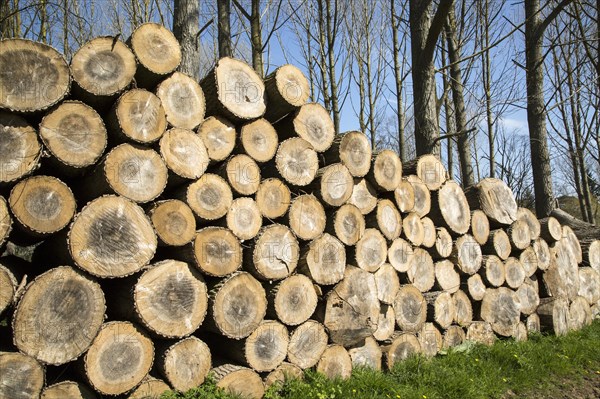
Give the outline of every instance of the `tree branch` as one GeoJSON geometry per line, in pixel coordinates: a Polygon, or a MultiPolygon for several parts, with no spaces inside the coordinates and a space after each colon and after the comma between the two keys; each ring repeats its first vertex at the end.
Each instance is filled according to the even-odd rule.
{"type": "Polygon", "coordinates": [[[244,15],[245,19],[246,17],[249,21],[252,19],[251,15],[247,12],[237,0],[232,0],[237,9],[244,15]]]}
{"type": "Polygon", "coordinates": [[[436,12],[433,18],[427,37],[424,50],[422,57],[426,59],[432,59],[438,38],[444,26],[446,19],[451,7],[453,6],[453,0],[441,0],[436,12]]]}
{"type": "Polygon", "coordinates": [[[552,11],[541,23],[537,28],[537,30],[535,31],[533,40],[535,41],[539,40],[544,33],[547,28],[566,6],[574,0],[562,0],[552,11]]]}

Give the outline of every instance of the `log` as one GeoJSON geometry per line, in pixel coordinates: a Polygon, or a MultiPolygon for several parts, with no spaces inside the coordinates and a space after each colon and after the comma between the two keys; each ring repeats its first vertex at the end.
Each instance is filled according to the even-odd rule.
{"type": "Polygon", "coordinates": [[[44,364],[59,365],[72,361],[78,357],[90,347],[103,322],[106,307],[104,295],[99,285],[70,267],[63,266],[51,270],[37,277],[26,289],[15,310],[12,324],[14,344],[19,350],[44,364]]]}
{"type": "Polygon", "coordinates": [[[179,65],[182,57],[180,45],[172,32],[163,26],[155,23],[145,23],[138,26],[133,32],[127,41],[128,44],[135,55],[138,63],[135,78],[136,82],[138,86],[150,89],[169,74],[175,71],[179,65]]]}
{"type": "Polygon", "coordinates": [[[448,232],[445,228],[441,227],[436,229],[436,240],[435,245],[431,248],[432,256],[436,259],[441,259],[448,258],[452,254],[453,244],[452,236],[448,232]]]}
{"type": "Polygon", "coordinates": [[[324,234],[313,240],[306,246],[303,247],[299,262],[299,271],[308,276],[316,283],[320,285],[330,285],[337,284],[344,276],[346,269],[346,261],[347,257],[343,244],[333,236],[325,232],[324,234]]]}
{"type": "Polygon", "coordinates": [[[486,244],[490,235],[490,227],[489,220],[484,212],[478,209],[471,211],[471,220],[470,233],[480,245],[486,244]]]}
{"type": "Polygon", "coordinates": [[[196,223],[193,212],[189,206],[182,201],[175,199],[168,199],[153,203],[146,212],[156,233],[158,240],[158,245],[163,246],[173,246],[180,247],[187,244],[193,240],[196,233],[196,223]]]}
{"type": "Polygon", "coordinates": [[[352,363],[352,368],[368,368],[372,370],[381,371],[382,367],[382,359],[383,355],[381,350],[375,339],[371,337],[367,337],[365,340],[363,345],[353,347],[348,350],[352,363]]]}
{"type": "Polygon", "coordinates": [[[375,210],[365,218],[367,227],[379,229],[379,230],[387,240],[392,241],[400,236],[402,228],[402,219],[400,213],[391,200],[387,199],[379,199],[375,210]]]}
{"type": "Polygon", "coordinates": [[[515,289],[515,290],[521,286],[527,276],[522,264],[518,259],[513,257],[509,257],[504,263],[506,284],[509,288],[515,289]]]}
{"type": "Polygon", "coordinates": [[[507,337],[513,336],[515,332],[515,328],[520,320],[520,307],[518,295],[513,291],[504,287],[488,289],[484,296],[481,304],[480,315],[483,320],[491,324],[492,329],[496,334],[507,337]]]}
{"type": "Polygon", "coordinates": [[[168,180],[168,170],[161,156],[155,151],[149,148],[125,143],[113,148],[96,167],[92,174],[86,177],[76,192],[76,196],[86,200],[90,200],[105,194],[116,194],[139,203],[145,203],[155,200],[164,190],[168,180]]]}
{"type": "Polygon", "coordinates": [[[388,250],[388,258],[389,262],[394,268],[397,272],[402,273],[406,273],[409,269],[413,262],[414,254],[413,247],[406,241],[401,238],[397,238],[397,239],[393,241],[388,250]]]}
{"type": "Polygon", "coordinates": [[[524,283],[516,290],[520,303],[520,309],[521,313],[528,316],[535,313],[540,302],[538,291],[534,283],[530,279],[526,279],[524,283]]]}
{"type": "Polygon", "coordinates": [[[288,224],[294,233],[299,239],[307,241],[315,239],[323,233],[326,225],[326,217],[324,209],[322,205],[314,195],[310,194],[303,194],[292,200],[287,217],[288,224]]]}
{"type": "Polygon", "coordinates": [[[128,399],[160,399],[161,395],[166,392],[172,389],[163,381],[159,379],[152,377],[149,374],[142,382],[142,383],[129,394],[128,399]]]}
{"type": "Polygon", "coordinates": [[[335,136],[331,146],[328,150],[323,153],[324,160],[326,165],[333,164],[339,162],[346,166],[351,175],[356,178],[362,178],[369,172],[371,165],[372,150],[370,142],[368,138],[364,133],[357,131],[351,131],[335,136]]]}
{"type": "Polygon", "coordinates": [[[483,253],[490,255],[497,255],[500,259],[505,260],[509,257],[512,251],[510,240],[507,233],[503,229],[498,229],[490,232],[490,236],[488,241],[482,248],[483,253]]]}
{"type": "Polygon", "coordinates": [[[334,344],[329,346],[323,353],[316,367],[316,371],[322,374],[329,379],[333,380],[336,379],[346,379],[350,378],[352,371],[352,360],[347,350],[343,346],[334,344]]]}
{"type": "Polygon", "coordinates": [[[231,157],[224,163],[218,172],[224,179],[225,177],[236,195],[249,196],[255,194],[258,189],[261,179],[261,175],[260,170],[256,162],[250,157],[244,154],[239,154],[231,157]]]}
{"type": "Polygon", "coordinates": [[[310,89],[308,81],[304,74],[297,67],[287,64],[279,67],[265,78],[264,84],[269,105],[266,110],[265,118],[271,122],[275,122],[292,112],[306,103],[310,95],[310,89]]]}
{"type": "Polygon", "coordinates": [[[595,270],[590,267],[583,267],[579,269],[579,275],[580,281],[578,295],[585,298],[590,306],[600,302],[600,274],[595,270]]]}
{"type": "Polygon", "coordinates": [[[236,144],[236,132],[235,127],[230,121],[218,116],[211,116],[203,120],[197,129],[197,133],[203,141],[206,147],[210,160],[214,162],[219,162],[224,160],[230,156],[236,144]]]}
{"type": "Polygon", "coordinates": [[[460,271],[468,275],[472,275],[478,272],[481,266],[483,257],[481,247],[473,237],[467,234],[459,237],[455,242],[450,258],[458,267],[460,271]]]}
{"type": "Polygon", "coordinates": [[[102,395],[118,395],[129,391],[138,385],[146,376],[152,367],[154,356],[154,344],[139,328],[128,322],[116,321],[105,323],[102,327],[88,351],[83,358],[85,373],[91,386],[102,395]]]}
{"type": "Polygon", "coordinates": [[[506,278],[506,269],[504,264],[501,259],[494,255],[487,255],[483,256],[482,267],[479,271],[485,283],[490,287],[499,287],[505,284],[506,278]]]}
{"type": "Polygon", "coordinates": [[[261,118],[245,124],[241,127],[239,141],[241,149],[256,162],[263,163],[269,161],[274,157],[278,147],[279,139],[276,131],[272,125],[265,119],[261,118]]]}
{"type": "Polygon", "coordinates": [[[560,240],[554,245],[555,258],[554,265],[551,265],[544,275],[544,281],[552,296],[566,296],[569,300],[573,300],[577,295],[579,288],[579,284],[578,265],[575,256],[570,248],[568,243],[564,240],[560,240]]]}
{"type": "Polygon", "coordinates": [[[595,305],[591,306],[591,310],[592,316],[594,320],[600,318],[600,304],[596,303],[595,305]]]}
{"type": "Polygon", "coordinates": [[[507,232],[512,248],[516,250],[522,250],[528,247],[531,242],[531,238],[529,229],[528,225],[525,221],[521,220],[516,220],[507,228],[507,232]]]}
{"type": "Polygon", "coordinates": [[[452,325],[444,332],[443,336],[443,340],[442,349],[446,349],[445,350],[456,347],[464,343],[466,339],[466,334],[463,328],[456,325],[452,325]]]}
{"type": "Polygon", "coordinates": [[[303,380],[304,376],[304,372],[301,368],[297,366],[287,362],[283,362],[274,370],[267,375],[264,379],[265,388],[268,389],[272,386],[276,385],[281,386],[287,382],[291,380],[303,380]]]}
{"type": "Polygon", "coordinates": [[[233,196],[230,185],[224,179],[217,175],[210,173],[205,173],[197,180],[182,190],[177,196],[186,202],[200,221],[204,220],[211,221],[219,219],[226,215],[232,204],[233,200],[233,196]]]}
{"type": "Polygon", "coordinates": [[[288,277],[273,287],[269,289],[267,296],[269,302],[267,310],[267,315],[274,319],[276,319],[289,326],[296,326],[302,324],[312,316],[316,309],[318,300],[317,293],[311,280],[306,276],[298,274],[288,277]]]}
{"type": "Polygon", "coordinates": [[[136,272],[149,263],[155,253],[157,246],[157,239],[151,224],[147,217],[139,206],[125,198],[114,196],[103,196],[87,204],[75,218],[68,234],[68,247],[70,255],[77,266],[93,275],[104,278],[123,277],[136,272]]]}
{"type": "Polygon", "coordinates": [[[471,209],[479,209],[483,211],[489,219],[492,224],[499,225],[509,225],[517,219],[517,205],[511,189],[502,180],[491,178],[485,178],[475,185],[465,189],[465,194],[471,209]]]}
{"type": "Polygon", "coordinates": [[[246,253],[247,260],[244,264],[245,268],[251,272],[257,278],[265,281],[280,280],[286,278],[293,273],[298,265],[300,248],[297,239],[288,227],[280,224],[273,224],[263,228],[258,235],[254,242],[246,253]]]}
{"type": "Polygon", "coordinates": [[[544,239],[540,237],[532,242],[532,248],[535,253],[537,262],[537,268],[542,271],[547,270],[550,266],[552,261],[552,257],[550,252],[550,248],[544,239]]]}
{"type": "Polygon", "coordinates": [[[74,97],[83,101],[97,109],[104,109],[115,101],[116,97],[132,83],[136,70],[136,63],[134,54],[123,42],[114,37],[98,37],[87,42],[73,55],[70,66],[74,85],[72,91],[74,97]]]}
{"type": "Polygon", "coordinates": [[[401,181],[402,177],[402,164],[397,154],[391,150],[383,150],[373,154],[373,158],[371,168],[365,178],[379,191],[388,192],[392,192],[397,188],[401,181]]]}
{"type": "Polygon", "coordinates": [[[531,240],[535,240],[539,238],[541,233],[541,226],[539,221],[534,213],[530,209],[526,208],[519,207],[517,211],[517,220],[521,220],[525,222],[528,226],[531,240]]]}
{"type": "Polygon", "coordinates": [[[307,190],[315,193],[323,205],[331,207],[339,207],[348,201],[351,197],[354,185],[352,176],[344,165],[340,163],[334,163],[326,166],[318,170],[312,183],[307,186],[307,190]]]}
{"type": "Polygon", "coordinates": [[[17,297],[16,297],[20,282],[10,268],[6,267],[6,262],[4,258],[0,263],[0,286],[2,289],[0,292],[0,316],[6,310],[10,308],[16,301],[17,297]]]}
{"type": "Polygon", "coordinates": [[[584,260],[584,265],[589,266],[596,270],[600,274],[600,240],[588,240],[586,241],[580,241],[584,260]]]}
{"type": "Polygon", "coordinates": [[[65,228],[74,216],[76,209],[75,199],[69,187],[59,179],[49,176],[31,176],[19,182],[12,188],[8,202],[15,222],[15,233],[25,234],[25,241],[39,241],[65,228]]]}
{"type": "Polygon", "coordinates": [[[529,335],[535,334],[533,333],[539,334],[541,330],[540,323],[540,319],[537,313],[533,313],[527,317],[526,322],[526,327],[528,332],[528,336],[529,335]]]}
{"type": "Polygon", "coordinates": [[[159,151],[170,173],[169,182],[171,186],[200,178],[207,168],[209,163],[208,153],[202,139],[197,135],[193,131],[179,128],[172,128],[164,133],[159,142],[159,151]]]}
{"type": "Polygon", "coordinates": [[[515,332],[513,336],[516,342],[523,342],[528,340],[528,331],[526,326],[524,322],[520,322],[516,325],[515,330],[515,332]]]}
{"type": "Polygon", "coordinates": [[[68,94],[71,81],[70,71],[64,57],[53,48],[45,44],[22,39],[10,39],[2,41],[2,47],[0,51],[0,59],[3,66],[3,77],[0,81],[0,108],[6,109],[17,112],[30,112],[44,110],[58,103],[68,94]]]}
{"type": "Polygon", "coordinates": [[[395,299],[393,306],[395,312],[396,322],[398,326],[402,331],[416,333],[421,330],[426,320],[427,312],[427,303],[424,298],[422,293],[415,287],[409,284],[401,286],[395,299]]]}
{"type": "Polygon", "coordinates": [[[421,346],[421,350],[425,357],[434,357],[442,349],[443,343],[443,338],[440,332],[433,323],[425,323],[421,330],[418,332],[417,336],[419,340],[421,346]]]}
{"type": "MultiPolygon", "coordinates": [[[[192,333],[201,325],[205,318],[208,305],[207,288],[202,275],[186,263],[173,260],[164,260],[152,265],[139,277],[126,297],[118,294],[112,304],[112,309],[117,312],[120,317],[129,319],[128,313],[135,312],[135,320],[149,331],[161,338],[182,338],[192,333]]],[[[125,293],[124,289],[119,291],[125,293]]]]}
{"type": "Polygon", "coordinates": [[[12,183],[30,174],[38,167],[42,149],[36,131],[26,120],[19,116],[0,111],[0,143],[1,141],[0,152],[0,186],[12,183]]]}
{"type": "Polygon", "coordinates": [[[268,178],[261,181],[255,196],[256,203],[263,217],[269,219],[277,219],[285,215],[289,208],[291,200],[291,194],[287,185],[279,179],[275,178],[268,178]]]}
{"type": "Polygon", "coordinates": [[[377,296],[380,302],[391,305],[393,302],[400,287],[400,283],[398,275],[395,269],[389,263],[385,263],[374,273],[377,291],[377,296]]]}
{"type": "Polygon", "coordinates": [[[415,246],[420,246],[423,242],[425,235],[423,224],[420,217],[417,213],[410,212],[403,218],[402,223],[402,228],[403,234],[410,243],[415,246]]]}
{"type": "Polygon", "coordinates": [[[537,309],[537,313],[540,319],[540,326],[542,331],[552,331],[555,335],[560,336],[567,334],[569,330],[570,312],[568,300],[564,298],[544,298],[540,300],[540,304],[537,309]]]}
{"type": "Polygon", "coordinates": [[[169,346],[161,353],[157,353],[157,360],[158,366],[165,378],[174,389],[180,392],[185,392],[193,388],[200,386],[205,380],[211,368],[212,359],[210,349],[206,343],[196,337],[192,336],[181,340],[169,346]]]}
{"type": "Polygon", "coordinates": [[[385,362],[388,370],[392,370],[395,364],[404,360],[422,353],[421,345],[415,334],[409,333],[401,333],[392,340],[391,344],[383,349],[385,354],[385,362]]]}
{"type": "Polygon", "coordinates": [[[394,309],[391,305],[381,304],[377,330],[373,333],[373,337],[378,341],[385,341],[391,338],[394,333],[395,325],[396,326],[394,309]]]}
{"type": "Polygon", "coordinates": [[[424,237],[423,241],[421,245],[422,246],[429,249],[434,247],[436,243],[437,239],[437,233],[436,228],[433,221],[428,217],[422,217],[421,220],[423,227],[424,233],[424,237]]]}
{"type": "MultiPolygon", "coordinates": [[[[279,145],[275,158],[275,164],[278,175],[291,185],[301,187],[310,184],[314,179],[318,170],[318,160],[317,153],[309,143],[301,138],[297,137],[293,137],[282,141],[279,145]]],[[[266,174],[272,170],[272,166],[267,170],[263,170],[266,174]]]]}
{"type": "Polygon", "coordinates": [[[592,224],[584,222],[574,217],[560,208],[556,208],[551,212],[550,216],[556,218],[561,225],[565,225],[570,227],[575,233],[579,239],[583,240],[596,239],[600,239],[600,232],[598,231],[598,227],[592,224]]]}
{"type": "Polygon", "coordinates": [[[210,373],[215,380],[217,387],[222,389],[229,394],[251,399],[261,399],[264,395],[265,390],[263,382],[259,375],[251,369],[232,364],[224,364],[212,369],[210,373]]]}
{"type": "Polygon", "coordinates": [[[405,177],[403,177],[396,189],[394,191],[394,198],[398,208],[402,213],[407,213],[413,211],[415,204],[415,190],[413,184],[405,177]]]}
{"type": "Polygon", "coordinates": [[[56,108],[45,115],[40,124],[39,135],[45,146],[52,156],[52,166],[64,173],[70,175],[78,175],[84,173],[86,169],[98,162],[107,145],[107,131],[103,120],[94,109],[78,101],[64,101],[56,108]]]}
{"type": "Polygon", "coordinates": [[[487,288],[480,274],[475,274],[470,276],[469,276],[466,282],[466,288],[470,298],[474,301],[481,301],[484,297],[486,293],[487,288]]]}
{"type": "Polygon", "coordinates": [[[246,338],[256,329],[266,314],[267,302],[265,291],[261,284],[248,273],[244,272],[236,272],[223,279],[211,287],[209,291],[209,318],[207,327],[211,330],[215,331],[228,338],[237,339],[246,338]]]}
{"type": "Polygon", "coordinates": [[[348,202],[348,203],[356,206],[364,216],[373,211],[377,205],[377,195],[375,191],[369,182],[365,179],[355,179],[352,194],[348,202]]]}
{"type": "Polygon", "coordinates": [[[411,211],[417,214],[421,217],[425,216],[430,212],[431,208],[431,194],[429,189],[425,183],[416,175],[410,175],[406,177],[408,181],[413,186],[414,198],[414,205],[411,211]]]}
{"type": "Polygon", "coordinates": [[[299,137],[307,141],[312,147],[316,151],[320,153],[324,152],[330,148],[333,142],[335,135],[335,129],[333,121],[329,113],[321,104],[315,103],[308,103],[301,106],[295,111],[275,124],[279,137],[286,139],[292,137],[299,137]]]}
{"type": "Polygon", "coordinates": [[[45,388],[42,393],[40,399],[96,399],[96,394],[88,387],[80,383],[73,381],[61,381],[45,388]]]}
{"type": "Polygon", "coordinates": [[[226,226],[242,241],[251,239],[257,236],[262,226],[262,216],[258,207],[254,199],[249,197],[241,197],[233,200],[229,210],[226,216],[226,226]]]}
{"type": "Polygon", "coordinates": [[[526,277],[531,277],[537,272],[538,268],[538,261],[536,253],[532,246],[529,246],[523,250],[519,256],[519,260],[524,270],[526,277]]]}
{"type": "Polygon", "coordinates": [[[471,302],[468,297],[464,292],[460,290],[453,294],[453,299],[455,303],[456,313],[456,317],[455,321],[459,326],[463,327],[467,327],[472,323],[473,319],[473,311],[471,302]]]}
{"type": "Polygon", "coordinates": [[[443,164],[437,156],[429,154],[421,156],[416,159],[405,163],[403,169],[403,173],[407,175],[417,175],[430,191],[435,191],[441,188],[441,186],[447,181],[447,172],[443,164]]]}
{"type": "Polygon", "coordinates": [[[437,261],[434,265],[435,283],[438,288],[444,291],[449,293],[453,293],[457,292],[460,288],[460,274],[456,271],[455,266],[451,261],[447,260],[437,261]]]}
{"type": "Polygon", "coordinates": [[[477,343],[489,346],[493,345],[496,341],[496,337],[490,323],[482,321],[475,321],[468,326],[467,330],[466,339],[469,341],[473,341],[477,343]]]}
{"type": "Polygon", "coordinates": [[[421,248],[415,248],[413,252],[414,254],[411,264],[407,272],[408,281],[416,288],[424,293],[429,291],[433,288],[435,281],[435,271],[433,259],[431,257],[428,252],[421,248]]]}
{"type": "Polygon", "coordinates": [[[448,292],[432,292],[424,295],[430,306],[428,308],[428,321],[436,323],[441,329],[445,330],[449,328],[456,318],[456,305],[451,294],[448,292]],[[433,296],[435,299],[432,300],[433,296]]]}
{"type": "Polygon", "coordinates": [[[571,303],[569,309],[569,318],[568,325],[570,330],[575,331],[579,330],[586,326],[590,325],[593,322],[590,306],[585,298],[578,296],[571,303]]]}
{"type": "Polygon", "coordinates": [[[308,320],[299,326],[291,333],[289,343],[287,354],[288,360],[293,364],[303,369],[311,368],[317,364],[327,347],[328,336],[322,324],[314,320],[308,320]]]}
{"type": "Polygon", "coordinates": [[[550,216],[540,220],[540,237],[547,241],[550,244],[561,239],[562,237],[562,227],[560,223],[556,218],[550,216]]]}
{"type": "Polygon", "coordinates": [[[375,272],[385,263],[388,250],[385,238],[378,229],[370,228],[366,229],[364,234],[354,247],[348,247],[348,259],[362,269],[368,272],[375,272]]]}
{"type": "Polygon", "coordinates": [[[12,218],[9,212],[9,208],[6,201],[4,197],[0,195],[0,253],[4,251],[4,247],[7,242],[9,237],[12,230],[12,218]]]}
{"type": "Polygon", "coordinates": [[[167,122],[166,114],[162,104],[161,99],[154,94],[144,89],[133,89],[125,92],[121,95],[113,106],[107,117],[107,127],[112,139],[118,142],[133,142],[141,144],[148,144],[158,141],[162,136],[166,130],[167,122]]]}
{"type": "Polygon", "coordinates": [[[43,367],[33,358],[18,352],[0,352],[0,397],[14,399],[34,399],[39,398],[43,388],[45,376],[43,367]]]}
{"type": "Polygon", "coordinates": [[[179,72],[175,72],[168,78],[162,81],[156,89],[156,94],[160,99],[165,111],[167,121],[172,127],[191,130],[195,129],[203,122],[205,113],[206,103],[203,91],[197,82],[191,77],[179,72]]]}
{"type": "Polygon", "coordinates": [[[471,214],[468,202],[460,185],[453,180],[449,180],[442,185],[438,191],[432,192],[432,201],[433,205],[430,214],[433,221],[437,224],[447,228],[451,232],[457,235],[462,235],[467,233],[471,224],[471,214]]]}
{"type": "Polygon", "coordinates": [[[579,240],[571,227],[567,225],[562,227],[563,231],[563,237],[562,239],[567,247],[574,255],[577,263],[579,264],[583,262],[583,252],[579,240]]]}
{"type": "Polygon", "coordinates": [[[366,226],[365,219],[360,210],[354,205],[348,203],[343,205],[334,211],[333,218],[328,217],[325,231],[336,236],[344,245],[351,246],[356,244],[364,234],[366,226]]]}
{"type": "Polygon", "coordinates": [[[380,306],[377,295],[375,278],[372,274],[352,266],[347,266],[342,282],[334,286],[327,296],[324,311],[324,325],[327,329],[332,342],[346,347],[355,345],[374,333],[377,328],[380,306]]]}
{"type": "Polygon", "coordinates": [[[218,60],[215,66],[200,83],[206,99],[206,116],[221,115],[235,122],[240,122],[259,118],[265,113],[266,107],[264,83],[258,74],[248,65],[242,61],[227,57],[218,60]]]}

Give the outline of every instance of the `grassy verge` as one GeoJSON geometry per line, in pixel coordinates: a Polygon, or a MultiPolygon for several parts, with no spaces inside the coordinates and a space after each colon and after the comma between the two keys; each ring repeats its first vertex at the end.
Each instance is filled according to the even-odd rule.
{"type": "MultiPolygon", "coordinates": [[[[321,399],[364,398],[419,399],[474,399],[501,398],[509,389],[518,396],[534,389],[539,393],[561,378],[580,379],[588,373],[600,373],[600,321],[596,320],[591,326],[563,337],[544,335],[533,335],[528,342],[500,341],[491,347],[475,346],[463,348],[432,359],[414,358],[400,363],[391,371],[382,373],[364,369],[355,370],[351,378],[345,381],[337,380],[331,381],[314,372],[307,372],[304,381],[295,380],[286,382],[283,386],[273,387],[266,394],[266,399],[321,399]]],[[[189,399],[220,398],[233,398],[215,390],[214,385],[209,384],[203,388],[183,394],[165,394],[164,399],[184,398],[189,399]]]]}

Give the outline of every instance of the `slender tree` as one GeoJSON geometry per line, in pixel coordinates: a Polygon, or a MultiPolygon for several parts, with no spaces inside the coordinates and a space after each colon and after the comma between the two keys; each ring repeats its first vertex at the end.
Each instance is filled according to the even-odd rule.
{"type": "Polygon", "coordinates": [[[199,79],[199,70],[200,66],[199,51],[197,43],[197,35],[199,23],[199,5],[198,0],[175,0],[174,4],[173,21],[173,33],[180,43],[182,50],[182,59],[179,70],[193,77],[197,80],[199,79]]]}
{"type": "Polygon", "coordinates": [[[219,57],[233,57],[231,30],[231,9],[230,0],[217,0],[218,38],[219,57]]]}

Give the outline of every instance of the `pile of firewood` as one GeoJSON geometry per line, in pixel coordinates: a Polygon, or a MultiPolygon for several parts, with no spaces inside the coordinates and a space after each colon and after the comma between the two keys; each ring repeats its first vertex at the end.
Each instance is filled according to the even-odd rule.
{"type": "Polygon", "coordinates": [[[403,163],[392,150],[372,151],[368,138],[360,131],[336,135],[329,113],[318,103],[308,103],[309,83],[298,68],[286,64],[262,80],[246,63],[223,57],[200,83],[177,70],[182,55],[175,37],[161,25],[144,24],[125,43],[110,37],[99,37],[82,46],[69,65],[61,54],[44,44],[18,39],[0,41],[0,238],[0,320],[0,398],[88,398],[112,395],[155,397],[168,388],[183,391],[201,385],[211,371],[219,386],[252,397],[261,397],[266,386],[312,367],[329,376],[348,377],[354,365],[366,365],[380,370],[417,353],[429,356],[467,340],[490,343],[498,336],[525,339],[531,331],[550,330],[559,335],[589,323],[600,311],[600,241],[585,240],[552,217],[538,221],[530,210],[518,208],[510,189],[500,180],[487,179],[465,190],[448,178],[443,165],[434,155],[403,163]],[[12,256],[17,248],[36,245],[30,260],[12,256]]]}

